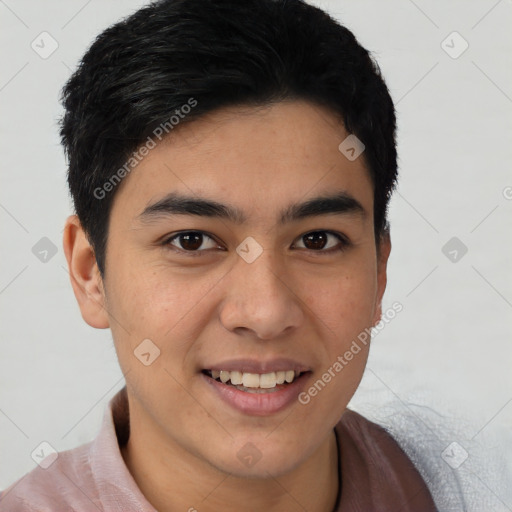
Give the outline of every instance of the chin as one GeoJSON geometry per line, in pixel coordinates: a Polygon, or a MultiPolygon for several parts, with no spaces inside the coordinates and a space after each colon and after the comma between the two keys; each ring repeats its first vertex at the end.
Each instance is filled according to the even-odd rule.
{"type": "Polygon", "coordinates": [[[266,479],[274,477],[279,477],[294,470],[301,463],[301,458],[298,457],[297,451],[288,449],[285,453],[282,447],[275,447],[267,442],[269,441],[256,443],[248,440],[237,443],[238,449],[235,450],[235,457],[231,450],[226,450],[222,455],[218,454],[213,459],[209,458],[209,463],[224,473],[230,473],[234,477],[254,479],[266,479]]]}

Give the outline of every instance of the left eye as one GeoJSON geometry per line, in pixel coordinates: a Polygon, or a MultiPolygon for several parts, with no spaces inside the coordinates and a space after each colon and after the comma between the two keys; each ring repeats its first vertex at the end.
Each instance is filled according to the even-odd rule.
{"type": "Polygon", "coordinates": [[[330,252],[338,250],[342,250],[348,246],[349,244],[348,240],[339,234],[327,231],[314,231],[301,236],[298,240],[303,241],[304,249],[312,250],[315,252],[330,252]],[[331,237],[338,241],[338,244],[328,246],[328,237],[331,237]]]}

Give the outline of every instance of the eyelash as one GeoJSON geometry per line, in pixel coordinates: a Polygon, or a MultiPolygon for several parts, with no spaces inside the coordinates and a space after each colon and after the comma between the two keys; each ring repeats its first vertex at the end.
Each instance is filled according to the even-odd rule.
{"type": "MultiPolygon", "coordinates": [[[[200,234],[209,238],[216,243],[215,238],[211,235],[203,231],[195,230],[190,231],[183,231],[176,233],[171,236],[166,238],[162,243],[162,245],[171,250],[178,253],[185,254],[188,256],[197,257],[202,255],[202,253],[206,252],[210,249],[196,250],[192,251],[178,248],[178,247],[172,245],[171,242],[186,234],[200,234]]],[[[321,250],[306,249],[308,248],[302,249],[312,253],[325,254],[330,254],[342,252],[352,245],[346,236],[342,235],[342,234],[327,230],[314,230],[303,234],[299,238],[299,240],[308,235],[318,233],[324,233],[329,234],[337,238],[340,243],[338,246],[330,248],[327,250],[319,249],[321,250]]]]}

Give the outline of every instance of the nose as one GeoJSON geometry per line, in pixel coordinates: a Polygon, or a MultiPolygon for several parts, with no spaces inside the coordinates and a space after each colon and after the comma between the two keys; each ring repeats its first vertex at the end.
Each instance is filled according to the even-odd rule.
{"type": "Polygon", "coordinates": [[[221,304],[220,317],[221,322],[226,329],[237,334],[264,340],[275,339],[298,328],[303,320],[304,314],[301,301],[297,293],[300,293],[297,285],[294,286],[293,277],[277,260],[270,250],[265,250],[253,263],[248,263],[243,259],[238,257],[224,284],[226,290],[224,299],[221,304]]]}

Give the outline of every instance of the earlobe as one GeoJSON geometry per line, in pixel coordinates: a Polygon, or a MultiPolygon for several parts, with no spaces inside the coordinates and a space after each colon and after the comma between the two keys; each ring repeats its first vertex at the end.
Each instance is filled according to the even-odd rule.
{"type": "Polygon", "coordinates": [[[77,216],[72,214],[66,221],[63,238],[63,247],[67,262],[72,287],[84,320],[89,325],[96,328],[109,328],[108,314],[105,308],[105,297],[103,283],[96,261],[94,251],[88,240],[77,216]]]}
{"type": "Polygon", "coordinates": [[[380,320],[382,316],[382,301],[387,283],[387,264],[391,249],[391,243],[389,231],[387,231],[382,235],[377,255],[377,285],[376,304],[373,322],[374,327],[380,320]]]}

